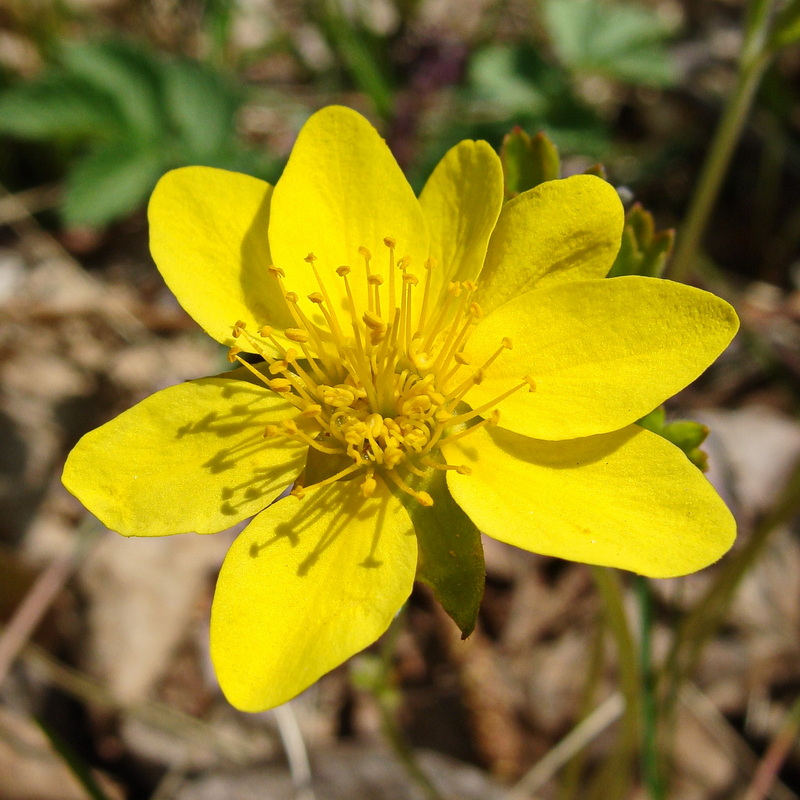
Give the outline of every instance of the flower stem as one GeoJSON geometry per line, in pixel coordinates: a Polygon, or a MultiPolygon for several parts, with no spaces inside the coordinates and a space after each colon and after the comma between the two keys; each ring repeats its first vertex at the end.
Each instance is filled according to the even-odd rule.
{"type": "Polygon", "coordinates": [[[413,748],[409,743],[397,722],[395,714],[396,709],[392,699],[393,695],[390,677],[397,638],[403,626],[404,610],[400,611],[385,635],[381,645],[380,653],[381,669],[372,692],[379,709],[383,732],[389,745],[410,776],[428,800],[445,800],[420,765],[413,748]]]}
{"type": "Polygon", "coordinates": [[[665,788],[659,762],[658,741],[658,723],[659,719],[656,692],[656,683],[652,666],[652,595],[650,585],[646,577],[637,575],[635,581],[640,617],[640,629],[639,666],[642,691],[641,710],[641,766],[643,778],[651,800],[665,800],[665,788]]]}
{"type": "Polygon", "coordinates": [[[728,101],[714,135],[683,225],[677,240],[677,248],[672,262],[667,268],[667,277],[677,281],[685,281],[691,273],[694,259],[732,155],[750,111],[763,75],[773,56],[773,50],[766,44],[772,0],[752,0],[736,84],[728,101]]]}
{"type": "Polygon", "coordinates": [[[616,751],[599,773],[596,782],[605,798],[622,798],[628,795],[637,744],[640,740],[641,702],[640,676],[636,654],[636,648],[625,611],[623,592],[618,573],[614,569],[592,565],[591,572],[601,598],[608,626],[616,645],[620,691],[625,701],[625,708],[616,751]]]}

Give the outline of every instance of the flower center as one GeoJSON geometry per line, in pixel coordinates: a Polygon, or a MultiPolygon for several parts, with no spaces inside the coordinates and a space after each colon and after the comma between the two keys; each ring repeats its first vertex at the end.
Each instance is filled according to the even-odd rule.
{"type": "Polygon", "coordinates": [[[286,287],[284,270],[272,265],[269,269],[297,326],[284,331],[282,341],[268,325],[253,335],[240,320],[233,327],[233,338],[243,337],[268,365],[264,373],[245,361],[237,344],[230,348],[228,360],[240,362],[273,391],[291,403],[299,413],[265,429],[265,437],[291,437],[300,440],[341,467],[310,486],[295,485],[292,494],[301,498],[308,490],[360,473],[362,494],[368,498],[376,489],[376,471],[424,505],[434,503],[428,493],[411,488],[407,481],[409,474],[425,477],[431,469],[453,469],[468,475],[468,467],[445,464],[436,454],[440,445],[463,437],[499,420],[497,404],[519,389],[536,390],[530,375],[489,402],[470,410],[463,400],[505,350],[513,348],[507,337],[484,363],[474,366],[466,348],[472,331],[482,315],[479,305],[472,300],[477,287],[472,281],[449,283],[444,301],[433,309],[432,278],[436,265],[432,258],[425,261],[423,282],[409,270],[410,258],[395,259],[396,241],[386,236],[389,281],[372,269],[372,254],[363,246],[358,251],[363,263],[363,303],[355,300],[349,266],[339,266],[333,274],[322,275],[311,252],[305,259],[319,289],[307,297],[318,311],[313,320],[302,309],[297,294],[286,287]],[[343,281],[341,308],[336,309],[329,291],[334,280],[343,281]]]}

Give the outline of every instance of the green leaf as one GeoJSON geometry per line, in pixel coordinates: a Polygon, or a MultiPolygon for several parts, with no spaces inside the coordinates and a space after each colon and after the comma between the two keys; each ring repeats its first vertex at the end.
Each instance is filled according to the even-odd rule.
{"type": "Polygon", "coordinates": [[[539,132],[532,138],[518,126],[503,138],[500,154],[504,172],[506,197],[509,199],[544,182],[557,179],[560,175],[560,160],[557,147],[543,132],[539,132]]]}
{"type": "Polygon", "coordinates": [[[105,137],[112,136],[124,127],[118,108],[109,95],[81,79],[61,73],[48,75],[37,81],[18,85],[5,91],[0,97],[0,132],[28,139],[63,139],[87,137],[105,137]]]}
{"type": "Polygon", "coordinates": [[[123,142],[116,142],[97,147],[74,165],[67,177],[62,206],[62,215],[66,224],[101,227],[132,212],[142,205],[165,169],[164,158],[159,148],[137,149],[131,144],[123,142]]]}
{"type": "Polygon", "coordinates": [[[444,472],[434,469],[432,476],[414,481],[412,485],[418,491],[427,491],[434,500],[433,506],[424,507],[413,498],[397,489],[395,493],[407,510],[417,533],[419,556],[417,579],[432,589],[437,600],[462,631],[462,638],[467,638],[474,630],[485,584],[485,567],[480,532],[452,498],[448,489],[444,472]]]}
{"type": "Polygon", "coordinates": [[[166,113],[163,102],[161,64],[143,49],[122,40],[108,40],[100,42],[72,44],[65,47],[60,59],[66,70],[114,98],[127,123],[129,137],[150,141],[164,134],[166,126],[166,113]]]}
{"type": "Polygon", "coordinates": [[[179,138],[179,157],[181,161],[196,163],[217,155],[227,148],[235,137],[235,116],[241,99],[233,85],[220,74],[198,63],[182,60],[167,64],[164,69],[164,82],[165,102],[179,138]]]}
{"type": "Polygon", "coordinates": [[[646,8],[631,4],[612,3],[601,0],[545,0],[543,5],[544,19],[556,52],[561,62],[571,70],[577,72],[597,73],[629,83],[659,86],[666,86],[675,83],[675,72],[664,43],[667,33],[655,13],[646,8]]]}
{"type": "Polygon", "coordinates": [[[608,277],[617,277],[623,275],[640,275],[650,277],[658,277],[662,275],[674,243],[674,230],[656,231],[652,214],[637,203],[627,212],[620,250],[610,271],[608,277]]]}
{"type": "Polygon", "coordinates": [[[708,427],[700,423],[688,420],[679,420],[667,423],[664,407],[660,406],[649,414],[639,420],[637,424],[664,438],[682,450],[692,463],[704,472],[708,470],[708,460],[707,455],[700,447],[710,433],[708,427]]]}
{"type": "Polygon", "coordinates": [[[469,66],[470,80],[474,88],[477,98],[497,108],[499,112],[511,114],[519,111],[532,115],[540,115],[546,113],[549,102],[541,84],[536,84],[520,73],[518,62],[519,52],[517,48],[500,45],[490,45],[474,53],[469,66]]]}

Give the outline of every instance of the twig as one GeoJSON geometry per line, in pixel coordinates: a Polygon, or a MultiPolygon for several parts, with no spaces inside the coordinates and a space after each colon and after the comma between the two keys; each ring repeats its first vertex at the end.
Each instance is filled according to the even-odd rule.
{"type": "Polygon", "coordinates": [[[67,666],[36,645],[28,643],[20,655],[22,661],[33,671],[39,672],[43,678],[66,693],[88,704],[126,715],[143,723],[197,745],[210,748],[219,756],[235,764],[246,763],[249,744],[247,738],[228,732],[219,731],[206,722],[188,715],[157,701],[149,701],[138,703],[126,703],[118,699],[99,681],[77,670],[67,666]]]}
{"type": "Polygon", "coordinates": [[[26,220],[34,213],[55,207],[58,203],[60,192],[59,186],[54,185],[47,185],[14,194],[9,194],[0,199],[0,225],[10,224],[26,220]]]}
{"type": "Polygon", "coordinates": [[[772,787],[776,783],[778,774],[784,762],[790,753],[800,730],[800,698],[798,698],[787,713],[778,731],[773,738],[756,771],[748,788],[743,796],[742,800],[763,800],[770,796],[772,787]]]}
{"type": "MultiPolygon", "coordinates": [[[[688,683],[681,689],[680,700],[682,707],[695,718],[714,738],[721,747],[727,751],[729,757],[741,772],[755,770],[758,762],[757,756],[749,745],[710,699],[694,684],[688,683]]],[[[773,783],[769,796],[774,800],[798,800],[798,795],[778,779],[773,783]]]]}
{"type": "MultiPolygon", "coordinates": [[[[75,258],[52,236],[41,228],[25,201],[29,193],[12,194],[0,185],[0,206],[5,216],[5,222],[15,231],[22,241],[30,243],[29,256],[36,260],[53,259],[61,269],[68,271],[76,280],[93,287],[102,286],[89,275],[75,258]]],[[[147,329],[111,292],[105,291],[106,296],[103,309],[107,322],[124,341],[133,341],[147,334],[147,329]]]]}
{"type": "Polygon", "coordinates": [[[0,686],[2,685],[15,660],[36,629],[53,602],[87,552],[96,535],[93,521],[88,522],[92,518],[86,517],[87,522],[77,531],[75,546],[73,552],[67,556],[56,559],[41,573],[14,613],[11,619],[0,637],[0,686]]]}
{"type": "Polygon", "coordinates": [[[503,800],[534,800],[533,793],[543,786],[576,754],[622,716],[625,706],[622,693],[616,692],[603,701],[595,710],[574,728],[537,762],[535,766],[504,796],[503,800]]]}

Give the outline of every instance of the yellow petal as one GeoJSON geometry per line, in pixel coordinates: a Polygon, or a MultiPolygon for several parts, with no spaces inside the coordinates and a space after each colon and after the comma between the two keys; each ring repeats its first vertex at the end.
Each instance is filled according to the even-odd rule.
{"type": "MultiPolygon", "coordinates": [[[[240,319],[254,332],[266,323],[283,329],[294,325],[274,278],[266,270],[272,262],[267,236],[273,187],[268,183],[243,174],[205,167],[185,167],[165,174],[155,188],[148,209],[151,254],[165,281],[186,311],[217,341],[232,345],[231,328],[240,319]]],[[[242,350],[255,352],[243,337],[235,341],[242,350]]]]}
{"type": "Polygon", "coordinates": [[[547,182],[519,195],[504,205],[491,239],[476,299],[486,313],[510,299],[532,290],[568,281],[605,277],[610,269],[619,250],[624,222],[624,211],[616,191],[609,183],[593,175],[577,175],[565,179],[547,182]]]}
{"type": "Polygon", "coordinates": [[[467,400],[474,408],[492,400],[529,374],[535,381],[535,391],[519,390],[500,404],[500,425],[530,437],[558,440],[609,432],[634,422],[698,377],[728,345],[739,326],[736,314],[728,303],[702,290],[664,280],[634,276],[559,284],[526,294],[503,305],[481,322],[467,346],[477,365],[497,349],[504,337],[512,337],[513,349],[504,351],[486,373],[486,379],[467,394],[467,400]]]}
{"type": "Polygon", "coordinates": [[[494,150],[484,141],[462,141],[450,150],[439,163],[425,185],[419,198],[430,235],[430,254],[436,260],[430,275],[431,284],[430,297],[431,308],[436,308],[451,281],[476,280],[483,265],[489,240],[503,203],[503,175],[500,160],[494,150]]]}
{"type": "Polygon", "coordinates": [[[264,426],[297,414],[294,408],[267,390],[248,381],[243,368],[227,375],[191,381],[160,391],[109,422],[85,435],[68,456],[62,479],[65,487],[108,527],[124,535],[153,536],[188,532],[211,533],[223,530],[263,509],[302,471],[306,449],[288,438],[263,439],[264,426]]]}
{"type": "Polygon", "coordinates": [[[300,501],[292,496],[279,501],[260,514],[235,541],[226,558],[219,577],[211,615],[211,655],[223,692],[233,705],[244,711],[259,711],[281,704],[298,694],[323,675],[380,637],[411,592],[416,564],[416,541],[407,513],[381,482],[372,498],[363,500],[357,481],[339,482],[315,491],[300,501]]]}
{"type": "Polygon", "coordinates": [[[671,577],[696,571],[719,559],[731,546],[735,537],[735,520],[706,479],[678,448],[656,435],[634,425],[613,433],[564,442],[537,441],[502,429],[477,431],[459,442],[442,447],[449,463],[470,465],[472,475],[447,472],[451,493],[482,531],[496,539],[533,552],[588,563],[622,568],[653,577],[671,577]]]}
{"type": "MultiPolygon", "coordinates": [[[[389,251],[383,239],[390,236],[396,243],[396,260],[408,255],[411,259],[409,270],[419,276],[428,253],[427,233],[419,203],[386,144],[369,122],[354,110],[333,105],[316,112],[302,128],[283,174],[276,186],[272,202],[269,236],[274,263],[286,272],[286,288],[297,293],[306,312],[318,319],[315,308],[306,301],[306,295],[320,291],[311,268],[303,259],[311,252],[336,311],[346,308],[344,282],[334,271],[344,264],[353,269],[349,279],[358,309],[367,309],[366,277],[363,257],[359,253],[359,247],[366,247],[372,255],[372,271],[385,279],[383,309],[389,308],[389,251]]],[[[395,306],[400,306],[402,279],[398,268],[391,270],[395,286],[395,306]]]]}

